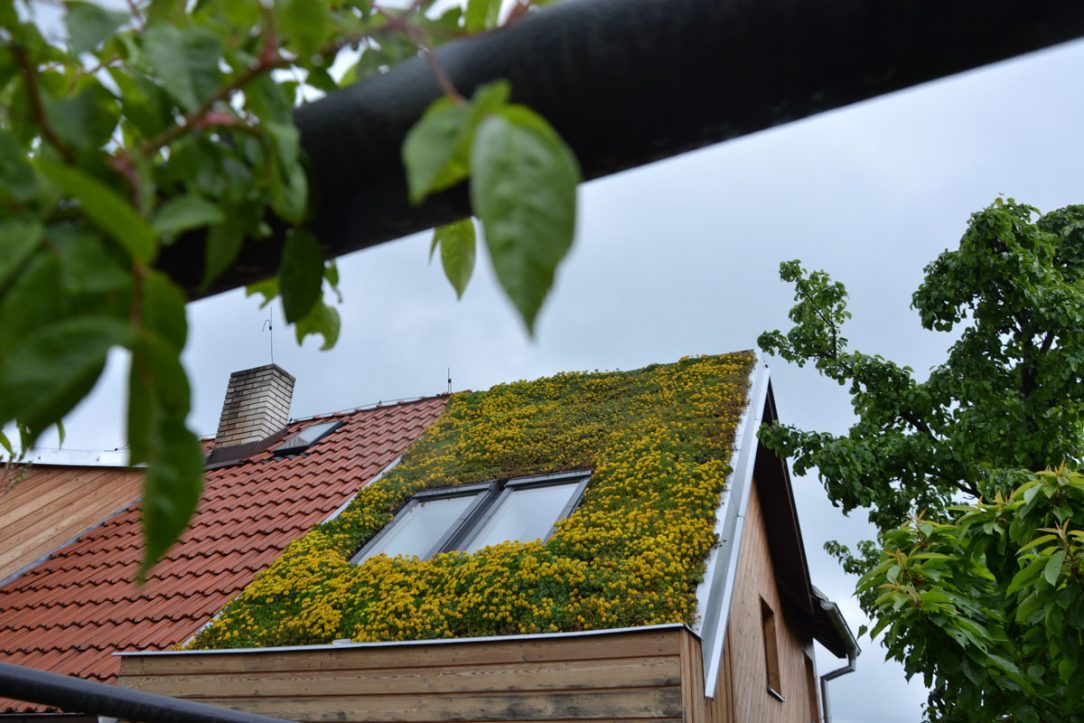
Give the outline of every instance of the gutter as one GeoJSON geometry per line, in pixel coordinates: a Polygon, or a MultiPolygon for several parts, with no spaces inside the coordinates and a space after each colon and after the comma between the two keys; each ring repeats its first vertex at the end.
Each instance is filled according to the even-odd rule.
{"type": "Polygon", "coordinates": [[[823,611],[827,614],[832,623],[844,641],[846,648],[847,664],[824,674],[820,678],[821,697],[824,723],[831,723],[831,717],[827,683],[833,680],[856,670],[856,661],[861,651],[857,641],[846,622],[837,604],[831,601],[819,590],[814,587],[814,594],[823,611]]]}

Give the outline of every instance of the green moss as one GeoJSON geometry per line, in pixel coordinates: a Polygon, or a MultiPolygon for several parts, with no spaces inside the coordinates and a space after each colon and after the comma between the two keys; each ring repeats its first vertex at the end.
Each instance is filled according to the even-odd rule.
{"type": "Polygon", "coordinates": [[[609,628],[694,620],[696,590],[713,537],[714,515],[728,474],[734,431],[745,405],[753,354],[747,353],[695,358],[629,372],[566,374],[453,396],[445,412],[408,451],[393,472],[363,490],[342,515],[291,544],[282,557],[254,581],[193,644],[192,648],[239,647],[328,642],[333,639],[396,640],[609,628]],[[593,476],[580,507],[557,527],[548,542],[507,542],[472,554],[446,553],[427,561],[379,556],[355,567],[348,559],[391,519],[398,508],[419,490],[529,474],[590,468],[593,476]]]}

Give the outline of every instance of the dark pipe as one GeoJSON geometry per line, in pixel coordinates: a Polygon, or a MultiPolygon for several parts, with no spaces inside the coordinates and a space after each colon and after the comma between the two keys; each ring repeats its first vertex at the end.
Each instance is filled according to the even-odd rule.
{"type": "MultiPolygon", "coordinates": [[[[602,176],[1084,35],[1084,4],[1076,0],[955,0],[951,2],[896,0],[566,0],[514,23],[512,27],[447,44],[436,54],[459,89],[468,96],[479,84],[502,77],[511,80],[514,100],[529,105],[548,118],[578,156],[586,178],[602,176]]],[[[467,191],[460,187],[413,208],[408,202],[400,152],[404,135],[439,92],[428,65],[416,58],[380,75],[298,109],[295,117],[311,162],[311,182],[319,210],[311,224],[329,255],[337,256],[468,215],[467,191]]],[[[239,262],[212,289],[213,293],[265,278],[276,270],[282,245],[272,240],[248,243],[239,262]]],[[[160,265],[194,295],[203,269],[203,243],[181,243],[164,251],[160,265]]]]}
{"type": "Polygon", "coordinates": [[[67,712],[95,714],[148,723],[286,723],[279,719],[123,688],[0,662],[0,696],[58,708],[67,712]]]}

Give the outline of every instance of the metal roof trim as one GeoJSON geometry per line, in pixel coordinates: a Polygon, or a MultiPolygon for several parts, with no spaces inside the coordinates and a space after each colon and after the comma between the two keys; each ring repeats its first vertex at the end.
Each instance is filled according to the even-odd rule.
{"type": "Polygon", "coordinates": [[[696,631],[683,623],[668,623],[655,625],[566,632],[525,634],[418,640],[357,642],[352,641],[336,642],[325,644],[247,648],[199,650],[168,650],[112,652],[115,657],[150,656],[258,654],[277,652],[337,650],[352,648],[381,648],[405,646],[438,645],[548,639],[562,638],[591,637],[637,632],[685,629],[695,636],[699,637],[696,631]]]}
{"type": "Polygon", "coordinates": [[[758,446],[757,435],[762,419],[769,391],[769,369],[758,352],[750,376],[749,402],[735,432],[735,461],[716,513],[716,533],[718,541],[709,553],[704,577],[697,590],[697,621],[693,630],[701,638],[704,670],[705,696],[713,699],[721,667],[723,648],[735,581],[747,507],[753,482],[753,474],[758,446]]]}

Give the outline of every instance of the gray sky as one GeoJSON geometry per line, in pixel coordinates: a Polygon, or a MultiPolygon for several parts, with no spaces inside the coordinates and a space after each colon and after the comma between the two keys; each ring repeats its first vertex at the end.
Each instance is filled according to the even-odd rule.
{"type": "MultiPolygon", "coordinates": [[[[778,262],[796,257],[847,284],[854,318],[847,332],[853,346],[925,370],[941,359],[949,337],[923,332],[908,304],[926,263],[959,240],[969,215],[1003,194],[1048,210],[1084,200],[1080,186],[1084,157],[1084,86],[1079,82],[1084,43],[1076,43],[862,104],[588,184],[580,190],[581,215],[575,249],[560,271],[556,291],[541,315],[536,341],[529,341],[483,261],[460,304],[437,265],[427,267],[428,237],[419,235],[340,259],[344,293],[342,338],[335,350],[320,353],[313,339],[299,349],[275,308],[274,360],[298,377],[292,413],[299,417],[386,400],[444,392],[446,368],[451,367],[454,389],[483,389],[500,382],[569,370],[628,369],[689,355],[752,348],[760,331],[785,327],[792,292],[777,279],[778,262]]],[[[189,305],[191,340],[185,357],[195,394],[191,425],[202,434],[214,433],[229,372],[269,362],[269,335],[260,329],[268,314],[238,291],[189,305]]],[[[920,685],[905,683],[900,666],[883,662],[883,649],[866,639],[857,672],[829,684],[836,722],[917,721],[925,694],[920,685]]],[[[821,550],[827,538],[853,542],[871,534],[861,513],[847,519],[828,504],[816,479],[794,480],[813,581],[840,604],[855,630],[863,619],[851,595],[853,584],[821,550]]],[[[782,421],[827,431],[844,431],[851,420],[847,397],[838,386],[778,361],[771,368],[782,421]]],[[[67,449],[102,449],[123,444],[124,362],[119,356],[94,394],[69,420],[67,449]]],[[[820,656],[820,673],[839,665],[832,656],[820,656]]]]}

